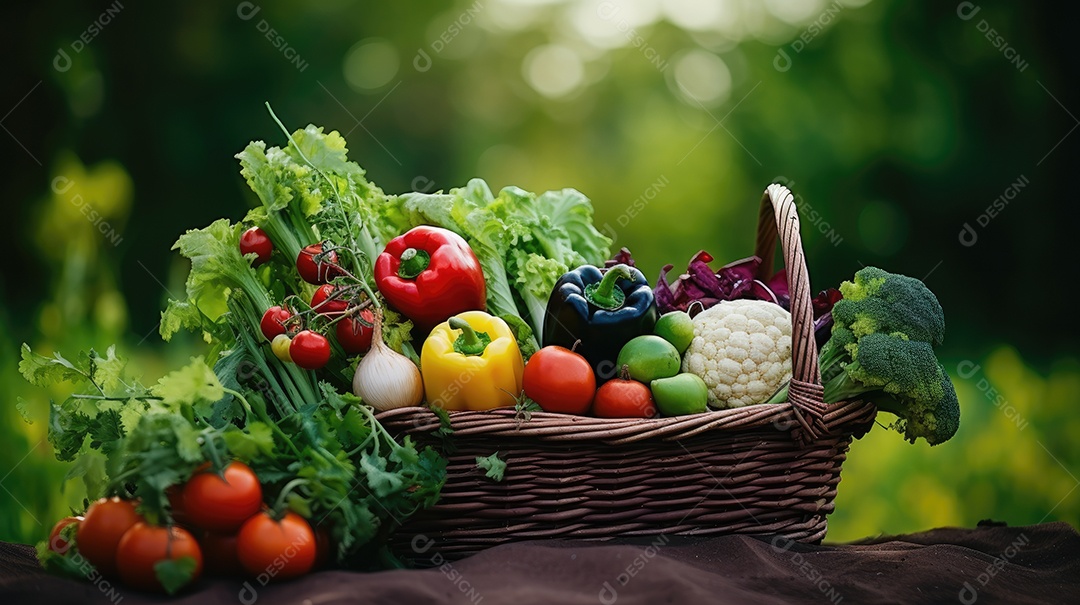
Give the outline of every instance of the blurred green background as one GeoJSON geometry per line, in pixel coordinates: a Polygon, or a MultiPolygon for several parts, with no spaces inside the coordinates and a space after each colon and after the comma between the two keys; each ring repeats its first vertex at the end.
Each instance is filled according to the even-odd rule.
{"type": "Polygon", "coordinates": [[[82,495],[60,487],[67,467],[56,462],[45,439],[47,397],[20,380],[16,368],[21,341],[42,351],[117,346],[149,383],[199,349],[190,339],[162,346],[155,325],[169,289],[178,293],[186,268],[168,249],[179,234],[221,216],[241,218],[249,198],[233,155],[254,138],[282,142],[262,103],[267,100],[293,129],[312,122],[346,134],[352,155],[387,192],[448,188],[480,175],[496,188],[511,184],[535,191],[574,186],[594,199],[597,225],[633,252],[650,279],[668,262],[680,269],[703,247],[724,263],[752,253],[758,199],[765,185],[779,179],[801,197],[805,245],[814,289],[835,286],[865,263],[924,278],[947,310],[948,338],[942,353],[961,398],[963,423],[956,439],[932,449],[875,426],[849,453],[828,540],[837,541],[997,519],[1016,525],[1058,520],[1080,525],[1080,442],[1078,328],[1071,292],[1077,275],[1070,261],[1079,212],[1069,185],[1077,149],[1076,51],[1059,11],[1039,3],[780,0],[557,0],[226,2],[201,1],[136,4],[44,2],[20,5],[2,41],[8,71],[0,101],[6,221],[0,289],[0,369],[4,388],[0,430],[0,540],[27,542],[39,539],[82,495]]]}

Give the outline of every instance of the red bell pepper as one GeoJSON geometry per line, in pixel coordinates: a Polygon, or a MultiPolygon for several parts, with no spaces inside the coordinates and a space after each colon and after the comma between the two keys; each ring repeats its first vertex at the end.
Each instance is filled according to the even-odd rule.
{"type": "Polygon", "coordinates": [[[390,304],[421,328],[427,331],[456,314],[471,310],[486,310],[486,289],[482,268],[475,254],[462,237],[446,229],[430,226],[419,226],[391,240],[376,260],[374,273],[378,289],[390,304]]]}

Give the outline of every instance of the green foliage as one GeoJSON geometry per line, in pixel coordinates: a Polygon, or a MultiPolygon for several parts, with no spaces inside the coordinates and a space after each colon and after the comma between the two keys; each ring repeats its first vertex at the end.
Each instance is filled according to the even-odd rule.
{"type": "MultiPolygon", "coordinates": [[[[542,333],[545,306],[558,278],[571,269],[584,264],[600,264],[608,257],[611,240],[597,230],[592,221],[593,209],[591,201],[577,190],[549,191],[539,195],[514,187],[505,187],[496,197],[483,179],[471,179],[466,186],[435,194],[411,193],[393,198],[383,211],[387,216],[404,216],[403,230],[422,224],[436,225],[455,231],[469,242],[482,266],[487,286],[488,311],[496,315],[518,315],[529,319],[533,335],[542,333]]],[[[528,352],[536,348],[533,336],[522,338],[528,352]]]]}
{"type": "Polygon", "coordinates": [[[175,559],[167,559],[157,562],[154,566],[154,571],[166,593],[172,595],[191,582],[198,564],[194,557],[185,556],[175,559]]]}
{"type": "Polygon", "coordinates": [[[502,482],[507,464],[507,463],[498,456],[498,451],[486,457],[475,457],[477,468],[485,471],[485,476],[496,482],[502,482]]]}

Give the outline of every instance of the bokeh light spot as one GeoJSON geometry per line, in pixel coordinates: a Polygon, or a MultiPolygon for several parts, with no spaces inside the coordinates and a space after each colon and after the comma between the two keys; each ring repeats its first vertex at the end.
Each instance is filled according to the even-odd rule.
{"type": "Polygon", "coordinates": [[[359,92],[366,92],[381,88],[387,84],[397,75],[400,64],[399,54],[394,46],[381,39],[366,39],[357,43],[346,52],[343,67],[344,77],[349,86],[359,92]]]}
{"type": "Polygon", "coordinates": [[[550,98],[561,98],[573,92],[584,82],[585,71],[583,62],[580,56],[572,50],[562,45],[552,44],[539,47],[531,51],[525,58],[523,64],[523,74],[528,84],[539,93],[550,98]]]}
{"type": "Polygon", "coordinates": [[[713,53],[698,49],[689,51],[675,59],[674,80],[678,91],[688,103],[695,106],[699,103],[703,105],[716,105],[726,100],[731,93],[732,79],[730,71],[724,61],[713,53]]]}

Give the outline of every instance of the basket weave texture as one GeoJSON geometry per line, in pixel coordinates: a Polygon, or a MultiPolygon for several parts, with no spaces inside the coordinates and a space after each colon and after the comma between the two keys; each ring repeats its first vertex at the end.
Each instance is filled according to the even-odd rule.
{"type": "MultiPolygon", "coordinates": [[[[877,410],[873,405],[857,400],[824,405],[813,325],[812,299],[794,198],[786,186],[770,185],[762,196],[756,250],[764,280],[771,269],[778,236],[787,270],[792,320],[792,377],[788,402],[670,417],[643,419],[608,419],[538,412],[525,422],[512,410],[450,412],[455,450],[449,457],[447,481],[438,504],[407,519],[391,540],[391,548],[399,557],[420,564],[432,561],[432,545],[444,560],[456,559],[504,542],[557,538],[600,540],[616,537],[673,535],[772,534],[807,543],[820,542],[827,532],[826,516],[833,511],[840,471],[852,438],[869,429],[877,410]],[[492,482],[476,465],[476,458],[497,452],[507,463],[503,482],[492,482]]],[[[393,434],[409,434],[420,443],[436,443],[431,434],[440,426],[437,417],[425,408],[402,408],[378,414],[380,420],[393,434]]]]}

